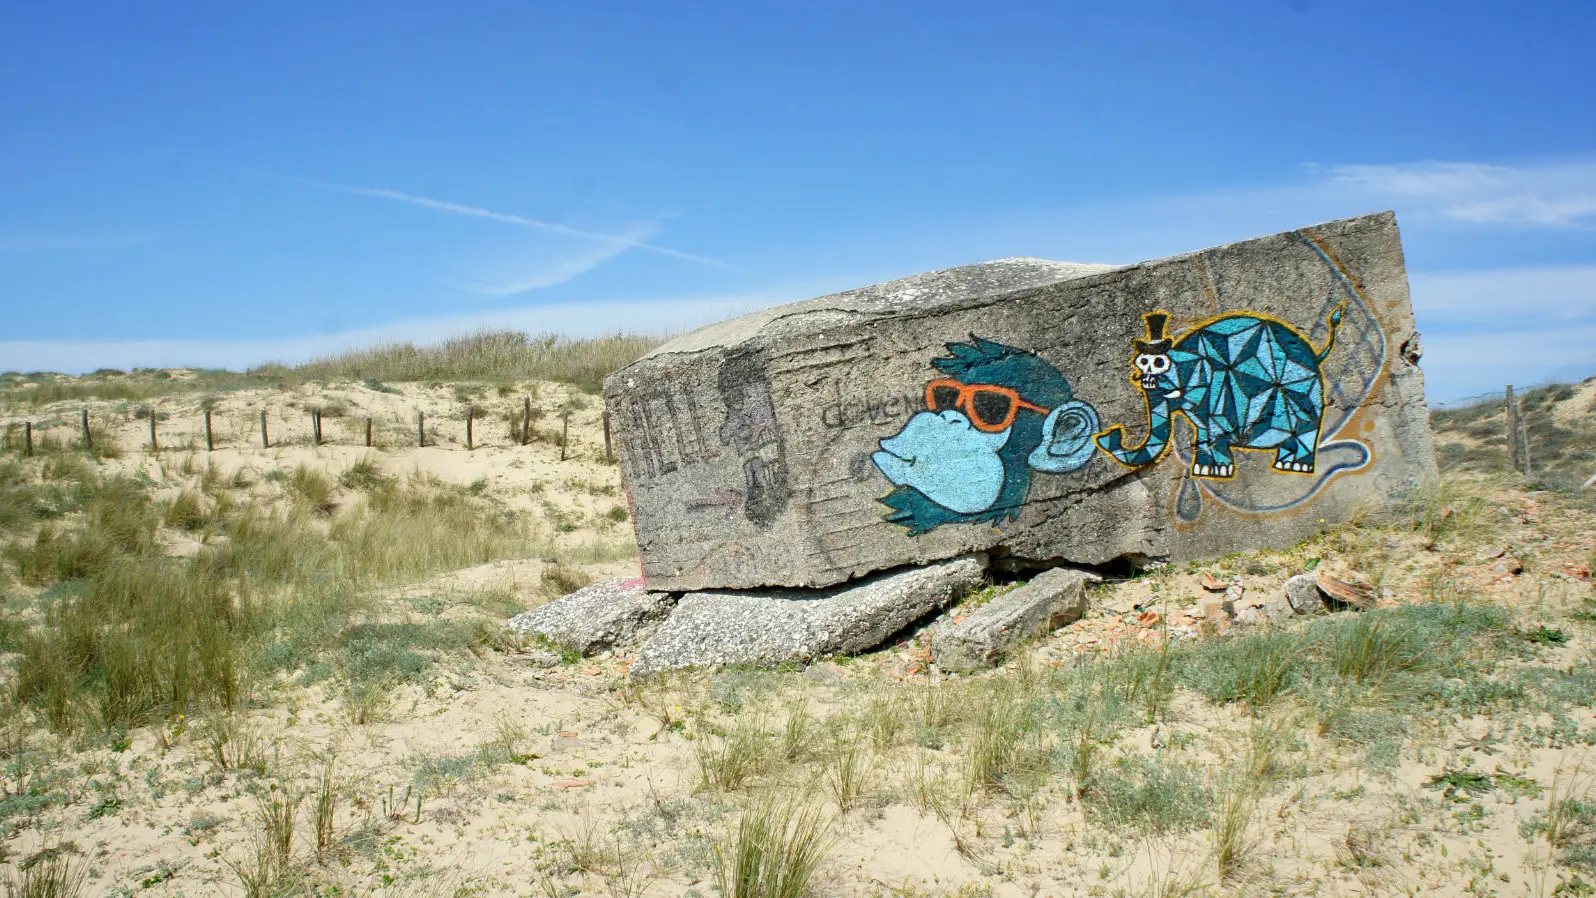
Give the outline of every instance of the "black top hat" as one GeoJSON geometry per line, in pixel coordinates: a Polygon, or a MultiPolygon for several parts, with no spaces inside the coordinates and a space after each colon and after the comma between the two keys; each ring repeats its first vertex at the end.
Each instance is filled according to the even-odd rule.
{"type": "Polygon", "coordinates": [[[1143,317],[1148,336],[1147,340],[1133,339],[1133,345],[1138,354],[1167,354],[1172,346],[1172,341],[1165,336],[1164,331],[1169,317],[1167,313],[1161,312],[1148,312],[1143,317]]]}

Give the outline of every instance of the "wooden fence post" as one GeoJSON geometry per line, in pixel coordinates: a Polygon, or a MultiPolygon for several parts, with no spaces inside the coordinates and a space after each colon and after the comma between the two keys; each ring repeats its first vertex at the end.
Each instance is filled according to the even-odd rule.
{"type": "Polygon", "coordinates": [[[157,412],[152,406],[149,410],[149,425],[151,452],[158,452],[159,448],[157,436],[157,412]]]}
{"type": "Polygon", "coordinates": [[[82,410],[82,430],[85,450],[92,450],[93,444],[89,420],[89,413],[86,408],[82,410]]]}
{"type": "Polygon", "coordinates": [[[366,419],[365,446],[369,449],[373,444],[373,420],[369,415],[366,419]]]}
{"type": "Polygon", "coordinates": [[[418,448],[425,446],[424,413],[418,410],[417,414],[418,438],[418,448]]]}
{"type": "Polygon", "coordinates": [[[1520,431],[1521,447],[1521,458],[1524,474],[1532,475],[1532,463],[1528,433],[1529,425],[1523,413],[1521,398],[1515,416],[1520,431]]]}
{"type": "Polygon", "coordinates": [[[32,421],[25,422],[25,455],[31,457],[33,454],[32,421]]]}
{"type": "Polygon", "coordinates": [[[1519,441],[1517,427],[1516,406],[1513,387],[1510,383],[1506,388],[1505,394],[1506,410],[1506,423],[1508,450],[1508,458],[1511,468],[1515,471],[1520,470],[1519,449],[1519,441]]]}
{"type": "Polygon", "coordinates": [[[204,411],[205,433],[208,452],[214,451],[214,446],[212,420],[212,410],[207,407],[204,411]]]}
{"type": "Polygon", "coordinates": [[[270,447],[267,420],[267,411],[263,408],[260,413],[260,433],[263,448],[269,449],[270,447]]]}
{"type": "Polygon", "coordinates": [[[466,411],[466,431],[467,447],[469,451],[474,449],[474,436],[473,432],[474,410],[474,406],[468,405],[466,411]]]}
{"type": "Polygon", "coordinates": [[[613,457],[611,433],[611,422],[609,409],[605,409],[602,414],[603,431],[605,451],[605,457],[607,462],[613,462],[613,457]]]}
{"type": "Polygon", "coordinates": [[[524,397],[523,413],[520,440],[521,445],[525,446],[529,443],[530,433],[530,416],[531,408],[530,397],[524,397]]]}
{"type": "Polygon", "coordinates": [[[562,415],[561,455],[561,461],[566,460],[567,456],[569,421],[569,413],[562,415]]]}

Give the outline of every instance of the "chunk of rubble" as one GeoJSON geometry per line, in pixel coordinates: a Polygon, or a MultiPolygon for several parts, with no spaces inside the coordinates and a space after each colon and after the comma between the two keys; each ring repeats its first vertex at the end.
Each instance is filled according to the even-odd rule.
{"type": "Polygon", "coordinates": [[[1367,584],[1344,580],[1334,577],[1321,569],[1315,579],[1317,589],[1329,599],[1327,603],[1330,607],[1339,608],[1353,607],[1360,609],[1368,609],[1375,606],[1374,588],[1367,584]]]}
{"type": "Polygon", "coordinates": [[[1301,615],[1318,615],[1327,613],[1328,609],[1323,595],[1318,586],[1316,574],[1310,572],[1296,575],[1288,579],[1285,588],[1285,595],[1290,606],[1295,613],[1301,615]]]}
{"type": "Polygon", "coordinates": [[[1235,616],[1235,608],[1233,603],[1220,596],[1206,596],[1201,599],[1199,603],[1201,618],[1217,632],[1223,632],[1235,616]]]}
{"type": "Polygon", "coordinates": [[[1270,619],[1262,606],[1248,606],[1237,610],[1234,619],[1236,624],[1243,626],[1256,626],[1265,623],[1270,619]]]}
{"type": "Polygon", "coordinates": [[[647,591],[642,578],[612,580],[586,587],[511,618],[506,625],[526,635],[540,636],[555,644],[587,656],[609,649],[634,643],[643,638],[668,615],[676,600],[671,594],[647,591]]]}
{"type": "Polygon", "coordinates": [[[959,599],[983,583],[987,559],[983,552],[947,561],[872,577],[846,586],[822,590],[767,590],[752,592],[707,591],[687,594],[658,631],[641,648],[628,673],[634,681],[672,670],[691,668],[710,669],[733,665],[767,667],[806,662],[827,654],[864,652],[881,644],[911,623],[959,599]]]}
{"type": "Polygon", "coordinates": [[[1045,634],[1080,619],[1087,607],[1086,585],[1102,579],[1094,573],[1072,568],[1055,568],[1039,575],[1023,586],[1013,590],[972,611],[961,621],[940,626],[932,635],[932,656],[944,671],[966,672],[995,665],[1016,643],[1045,634]]]}
{"type": "Polygon", "coordinates": [[[1288,597],[1283,591],[1270,596],[1266,601],[1264,608],[1265,614],[1270,621],[1278,622],[1283,621],[1293,616],[1295,611],[1288,597]]]}

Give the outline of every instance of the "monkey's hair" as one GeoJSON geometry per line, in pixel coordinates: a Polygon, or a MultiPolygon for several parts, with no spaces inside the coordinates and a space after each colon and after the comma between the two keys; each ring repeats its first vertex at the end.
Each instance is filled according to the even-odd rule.
{"type": "Polygon", "coordinates": [[[1016,390],[1027,402],[1051,409],[1071,400],[1073,392],[1066,378],[1050,363],[1031,352],[972,335],[968,343],[961,342],[945,344],[951,355],[932,360],[933,367],[967,384],[985,384],[1005,386],[1016,390]]]}

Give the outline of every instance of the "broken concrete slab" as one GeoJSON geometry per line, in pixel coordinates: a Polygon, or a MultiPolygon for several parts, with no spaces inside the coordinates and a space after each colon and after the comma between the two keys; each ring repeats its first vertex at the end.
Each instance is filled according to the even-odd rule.
{"type": "Polygon", "coordinates": [[[1099,565],[1120,558],[1192,561],[1244,549],[1291,545],[1355,513],[1370,496],[1395,496],[1436,473],[1420,371],[1402,349],[1417,340],[1395,217],[1382,212],[1143,264],[1113,267],[1011,259],[936,272],[755,313],[681,336],[606,379],[605,388],[646,577],[659,590],[826,587],[877,571],[988,550],[1027,564],[1099,565]]]}
{"type": "Polygon", "coordinates": [[[978,554],[872,577],[842,588],[823,591],[701,592],[686,594],[669,618],[639,650],[628,675],[640,680],[665,671],[689,668],[711,669],[731,665],[772,667],[788,663],[804,663],[826,654],[863,652],[880,645],[914,621],[953,602],[983,583],[987,556],[978,554]]]}
{"type": "Polygon", "coordinates": [[[676,600],[671,594],[648,591],[642,578],[612,580],[589,586],[509,619],[507,626],[524,634],[541,636],[558,645],[586,656],[639,640],[668,615],[676,600]]]}
{"type": "Polygon", "coordinates": [[[993,666],[1016,644],[1045,634],[1080,619],[1087,607],[1086,585],[1102,580],[1096,573],[1070,568],[1057,568],[1043,572],[1024,585],[997,597],[987,604],[969,612],[962,621],[943,624],[933,632],[931,643],[933,661],[944,670],[962,673],[993,666]]]}

